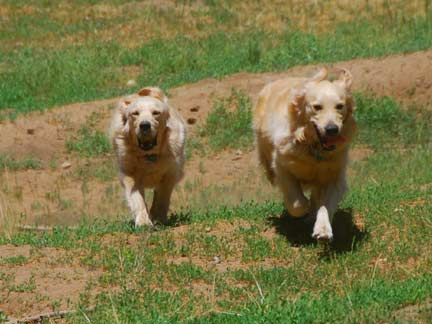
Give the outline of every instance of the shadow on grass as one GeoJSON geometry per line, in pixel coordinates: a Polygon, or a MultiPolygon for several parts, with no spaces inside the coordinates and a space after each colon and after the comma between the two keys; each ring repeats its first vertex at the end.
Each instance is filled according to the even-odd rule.
{"type": "Polygon", "coordinates": [[[163,226],[174,227],[181,225],[190,224],[191,222],[191,218],[192,216],[190,212],[178,212],[180,213],[176,213],[169,215],[168,221],[163,226]]]}
{"type": "Polygon", "coordinates": [[[354,223],[353,218],[353,213],[352,209],[345,209],[343,210],[338,210],[334,216],[332,227],[333,229],[334,238],[330,245],[330,252],[342,253],[354,251],[358,248],[359,244],[366,238],[368,233],[365,229],[361,229],[359,226],[354,223]]]}
{"type": "MultiPolygon", "coordinates": [[[[353,214],[352,209],[340,209],[335,213],[332,225],[334,237],[332,242],[326,248],[326,254],[333,253],[339,254],[340,253],[355,251],[361,241],[366,237],[367,233],[366,231],[360,229],[353,221],[353,214]]],[[[292,218],[285,210],[280,217],[273,217],[269,218],[269,222],[275,227],[277,233],[283,236],[294,246],[300,246],[317,245],[316,240],[312,238],[313,227],[315,219],[315,217],[309,216],[302,218],[292,218]]]]}

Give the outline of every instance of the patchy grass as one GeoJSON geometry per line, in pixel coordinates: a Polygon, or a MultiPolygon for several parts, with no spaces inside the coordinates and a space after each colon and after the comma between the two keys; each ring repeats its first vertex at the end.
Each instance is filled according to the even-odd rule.
{"type": "Polygon", "coordinates": [[[355,114],[358,121],[360,130],[357,140],[358,143],[367,144],[375,148],[381,147],[384,145],[394,145],[424,144],[429,143],[432,137],[432,131],[429,125],[432,123],[432,114],[428,111],[417,109],[404,110],[392,99],[388,97],[378,98],[368,97],[362,94],[356,94],[355,98],[357,107],[355,114]]]}
{"type": "MultiPolygon", "coordinates": [[[[358,105],[357,113],[361,131],[357,143],[373,146],[380,144],[379,150],[366,159],[353,164],[349,180],[351,188],[334,219],[334,240],[326,250],[311,239],[312,222],[284,218],[282,202],[246,203],[233,207],[215,206],[199,209],[188,209],[171,216],[171,224],[154,229],[133,229],[123,214],[116,220],[84,218],[76,228],[55,227],[50,231],[22,231],[0,238],[0,244],[29,245],[39,248],[49,247],[67,251],[68,260],[56,260],[57,264],[74,262],[90,270],[99,268],[103,274],[88,289],[101,291],[93,303],[84,292],[77,307],[84,311],[89,305],[97,305],[93,312],[79,312],[66,318],[69,323],[110,322],[115,313],[120,322],[206,322],[219,323],[292,322],[296,323],[329,322],[335,323],[396,322],[401,318],[401,310],[409,306],[424,310],[432,297],[430,268],[432,261],[430,229],[432,225],[432,174],[430,170],[430,135],[421,121],[429,122],[430,114],[416,115],[415,110],[403,110],[388,98],[376,99],[356,94],[358,105]]],[[[239,109],[239,100],[248,101],[239,93],[234,91],[232,96],[215,104],[215,110],[223,111],[209,119],[217,121],[215,129],[239,109]]],[[[11,276],[0,274],[3,290],[9,293],[38,293],[38,285],[35,277],[15,284],[11,276]]],[[[1,260],[1,266],[20,266],[28,260],[18,256],[1,260]]],[[[38,255],[32,255],[32,261],[37,262],[38,255]]]]}
{"type": "MultiPolygon", "coordinates": [[[[400,311],[410,307],[425,309],[432,297],[431,255],[432,175],[430,171],[431,113],[401,110],[390,98],[372,98],[356,94],[360,131],[356,143],[373,147],[376,153],[353,165],[350,180],[351,189],[335,218],[333,243],[325,250],[310,238],[311,224],[306,221],[294,221],[283,217],[283,207],[280,202],[244,203],[234,207],[213,206],[207,192],[205,208],[184,210],[171,217],[171,224],[151,230],[133,228],[122,214],[115,220],[85,216],[77,228],[55,227],[49,231],[10,231],[0,237],[0,247],[28,245],[32,247],[31,259],[18,255],[0,259],[0,303],[7,304],[13,296],[23,297],[34,294],[34,303],[48,303],[41,295],[40,277],[32,274],[23,281],[15,281],[15,270],[30,263],[45,264],[50,271],[54,264],[74,269],[81,268],[102,273],[96,282],[89,281],[76,306],[80,310],[64,320],[72,323],[131,322],[246,323],[279,322],[308,323],[323,322],[340,323],[401,322],[400,311]],[[44,247],[67,253],[61,258],[51,258],[37,253],[44,247]],[[100,292],[94,302],[89,297],[90,291],[100,292]],[[91,313],[85,310],[91,305],[97,306],[91,313]]],[[[429,1],[380,2],[380,17],[374,16],[376,3],[371,1],[361,10],[353,5],[350,15],[332,2],[291,2],[275,11],[272,2],[193,1],[169,2],[140,11],[139,3],[119,0],[94,2],[4,1],[0,6],[0,108],[13,118],[17,114],[71,102],[112,96],[126,91],[125,83],[132,76],[141,84],[157,84],[166,88],[207,77],[219,77],[238,71],[276,71],[300,64],[334,61],[425,49],[432,45],[429,1]],[[412,7],[421,5],[424,16],[411,16],[412,7]],[[179,36],[189,30],[191,37],[179,36]],[[157,31],[142,26],[155,26],[157,31]],[[123,23],[126,16],[130,24],[123,23]]],[[[253,141],[250,126],[250,104],[246,96],[234,91],[232,95],[217,102],[199,139],[190,143],[188,149],[201,151],[249,147],[253,141]]],[[[68,150],[88,159],[107,153],[110,144],[104,134],[93,130],[97,119],[94,115],[67,144],[68,150]]],[[[82,163],[69,172],[81,179],[94,177],[101,181],[111,181],[115,171],[111,163],[92,166],[82,163]]],[[[58,183],[44,197],[60,207],[62,214],[71,209],[74,201],[62,197],[58,183]]],[[[108,184],[95,196],[110,208],[117,187],[108,184]]],[[[28,164],[3,158],[3,169],[33,168],[28,164]]],[[[0,224],[10,220],[6,198],[0,197],[0,224]]],[[[55,280],[75,281],[75,273],[68,278],[59,277],[55,280]]],[[[83,180],[82,195],[88,192],[87,183],[83,180]]],[[[198,168],[203,175],[207,166],[199,164],[198,168]]],[[[52,309],[58,309],[60,302],[53,300],[52,309]]],[[[6,314],[0,310],[0,321],[6,320],[6,314]]],[[[42,209],[36,203],[32,209],[42,209]]]]}
{"type": "Polygon", "coordinates": [[[432,42],[432,31],[429,16],[412,18],[404,17],[404,21],[386,20],[356,20],[339,24],[331,31],[319,34],[302,31],[287,27],[278,32],[255,29],[232,33],[213,32],[204,37],[194,38],[178,36],[168,41],[161,38],[152,40],[135,48],[128,48],[114,40],[107,42],[89,42],[75,46],[69,46],[59,49],[44,49],[24,47],[15,51],[13,56],[3,52],[0,56],[0,65],[2,69],[0,76],[0,109],[11,109],[10,114],[46,109],[48,107],[74,102],[114,96],[133,90],[126,87],[127,79],[135,78],[138,85],[147,84],[156,84],[164,88],[168,88],[208,77],[220,77],[239,71],[272,71],[283,70],[296,65],[323,62],[327,63],[361,57],[372,57],[431,48],[432,42]]]}
{"type": "Polygon", "coordinates": [[[330,2],[306,2],[299,0],[294,0],[282,5],[276,0],[261,0],[250,2],[218,1],[185,1],[169,0],[162,3],[143,1],[114,0],[116,1],[3,1],[0,7],[2,16],[0,34],[1,43],[0,48],[10,51],[24,46],[46,48],[61,47],[71,43],[76,44],[97,40],[108,41],[113,39],[128,47],[137,47],[140,43],[158,38],[170,39],[179,35],[188,35],[192,37],[204,37],[217,31],[230,32],[238,32],[247,29],[259,29],[269,31],[278,31],[295,26],[303,31],[322,32],[333,28],[335,23],[351,21],[357,18],[378,19],[400,24],[406,16],[425,16],[430,9],[429,1],[422,0],[387,2],[372,0],[359,0],[351,3],[341,0],[330,2]]]}
{"type": "Polygon", "coordinates": [[[211,149],[216,150],[227,148],[247,148],[251,146],[253,142],[253,137],[251,125],[251,113],[252,105],[248,95],[234,89],[229,97],[216,101],[212,110],[207,117],[205,125],[200,129],[200,136],[206,139],[211,149]]]}
{"type": "MultiPolygon", "coordinates": [[[[426,121],[429,115],[418,116],[412,111],[402,110],[388,98],[374,99],[357,94],[359,123],[366,132],[375,132],[373,136],[359,134],[358,142],[374,146],[380,140],[380,149],[367,159],[354,164],[350,181],[351,189],[335,218],[334,229],[335,239],[328,250],[314,243],[310,236],[312,223],[283,218],[283,207],[281,203],[270,202],[259,204],[251,202],[230,208],[221,206],[198,210],[187,210],[172,217],[170,226],[158,227],[156,231],[145,229],[136,230],[125,221],[85,221],[75,229],[57,227],[51,232],[21,232],[8,239],[4,238],[0,243],[25,244],[40,247],[53,247],[69,250],[85,267],[105,269],[96,286],[105,288],[115,286],[115,292],[98,294],[95,311],[85,314],[93,322],[108,322],[115,315],[120,322],[201,322],[224,323],[287,322],[302,323],[321,322],[344,323],[348,321],[355,323],[388,321],[397,323],[400,318],[400,309],[414,305],[420,309],[432,298],[430,269],[431,257],[429,231],[432,225],[431,213],[432,175],[429,171],[430,149],[430,138],[416,118],[426,121]],[[399,150],[394,149],[394,143],[400,143],[399,150]],[[411,132],[422,136],[410,136],[411,132]]],[[[223,113],[231,113],[238,107],[234,95],[223,101],[223,113]]],[[[88,322],[81,312],[66,318],[71,322],[88,322]]],[[[79,306],[84,310],[89,304],[83,296],[79,306]]],[[[215,118],[222,122],[226,118],[215,118]]]]}
{"type": "MultiPolygon", "coordinates": [[[[111,144],[108,137],[106,133],[95,129],[100,119],[100,114],[96,112],[91,114],[87,117],[85,123],[79,128],[78,135],[70,138],[66,142],[66,148],[68,152],[77,152],[80,156],[89,158],[93,157],[97,157],[103,155],[107,153],[111,150],[111,144]]],[[[86,161],[87,167],[90,163],[90,161],[86,161]]],[[[95,170],[94,172],[99,172],[95,170]]]]}
{"type": "Polygon", "coordinates": [[[116,178],[118,173],[118,169],[117,162],[112,158],[102,161],[93,161],[88,160],[78,166],[75,170],[72,175],[75,178],[80,179],[84,179],[88,180],[90,178],[95,178],[103,182],[110,181],[116,178]]]}
{"type": "Polygon", "coordinates": [[[111,150],[111,145],[108,138],[105,133],[93,129],[85,125],[79,129],[79,135],[77,139],[69,139],[66,143],[66,147],[69,152],[76,152],[85,157],[93,157],[102,155],[107,153],[111,150]]]}
{"type": "MultiPolygon", "coordinates": [[[[97,296],[95,311],[85,314],[93,322],[110,322],[114,311],[120,322],[197,322],[227,323],[281,322],[308,323],[312,322],[353,323],[396,321],[398,309],[411,305],[421,305],[432,298],[430,269],[432,240],[428,234],[432,223],[431,214],[432,174],[428,171],[429,147],[419,145],[410,151],[384,150],[353,166],[353,175],[350,179],[351,189],[335,219],[335,239],[328,252],[310,239],[311,223],[280,218],[283,212],[281,203],[270,202],[262,204],[248,203],[231,208],[221,207],[205,211],[189,210],[173,216],[171,225],[152,231],[145,229],[136,230],[124,221],[83,221],[76,229],[56,227],[50,232],[18,232],[11,239],[1,238],[1,242],[16,245],[29,244],[36,247],[54,247],[68,250],[68,256],[89,269],[105,269],[95,287],[117,287],[97,296]]],[[[9,291],[33,292],[38,288],[30,280],[20,285],[9,285],[9,291]]],[[[73,323],[89,322],[79,311],[66,320],[73,323]]],[[[89,305],[83,296],[80,305],[83,310],[89,305]]]]}
{"type": "Polygon", "coordinates": [[[0,172],[7,170],[13,171],[31,169],[41,169],[44,163],[40,160],[32,157],[28,157],[23,159],[19,159],[13,158],[8,155],[2,154],[0,154],[0,172]]]}

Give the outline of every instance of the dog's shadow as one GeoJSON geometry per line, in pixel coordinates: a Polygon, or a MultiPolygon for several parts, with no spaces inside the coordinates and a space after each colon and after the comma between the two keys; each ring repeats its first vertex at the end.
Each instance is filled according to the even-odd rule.
{"type": "Polygon", "coordinates": [[[176,227],[182,225],[190,224],[191,222],[191,216],[192,218],[191,212],[187,211],[189,212],[179,212],[171,214],[168,219],[163,225],[163,226],[168,227],[176,227]]]}
{"type": "MultiPolygon", "coordinates": [[[[341,253],[350,252],[356,250],[360,242],[364,240],[368,233],[353,222],[353,213],[352,209],[340,209],[335,214],[332,224],[333,234],[334,236],[332,241],[328,246],[328,252],[341,253]]],[[[285,210],[280,217],[273,217],[269,218],[269,222],[275,227],[277,233],[283,236],[294,246],[300,246],[315,245],[317,244],[316,240],[312,238],[311,234],[312,234],[315,217],[310,216],[300,219],[291,217],[285,210]]]]}

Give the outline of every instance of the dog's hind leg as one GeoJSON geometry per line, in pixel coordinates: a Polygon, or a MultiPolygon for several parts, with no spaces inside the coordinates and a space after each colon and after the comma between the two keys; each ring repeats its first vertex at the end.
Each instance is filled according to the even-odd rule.
{"type": "Polygon", "coordinates": [[[144,190],[137,187],[135,180],[131,177],[127,176],[122,176],[121,182],[124,188],[127,202],[135,220],[135,226],[138,227],[143,225],[152,226],[154,225],[150,219],[146,204],[144,198],[144,190]]]}
{"type": "Polygon", "coordinates": [[[331,225],[334,213],[336,212],[338,205],[347,190],[347,186],[345,178],[345,175],[341,175],[340,179],[338,182],[330,184],[324,187],[313,189],[311,199],[314,206],[317,210],[317,215],[313,230],[312,236],[319,241],[330,241],[333,237],[333,233],[331,225]]]}

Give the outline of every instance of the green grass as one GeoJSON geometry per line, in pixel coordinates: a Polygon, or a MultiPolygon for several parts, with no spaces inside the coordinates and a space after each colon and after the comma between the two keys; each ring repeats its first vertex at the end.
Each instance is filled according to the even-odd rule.
{"type": "Polygon", "coordinates": [[[79,136],[77,140],[69,139],[66,143],[66,147],[69,152],[77,152],[81,155],[85,157],[93,157],[102,155],[107,153],[111,150],[111,145],[108,138],[105,133],[91,129],[85,125],[80,128],[79,132],[79,136]]]}
{"type": "Polygon", "coordinates": [[[17,159],[4,154],[0,154],[0,172],[7,170],[13,171],[31,169],[37,170],[42,168],[43,164],[44,163],[40,160],[32,157],[28,157],[23,159],[17,159]]]}
{"type": "Polygon", "coordinates": [[[207,117],[205,125],[200,129],[200,136],[206,139],[211,149],[216,150],[227,148],[247,148],[251,146],[253,142],[253,137],[251,125],[251,112],[252,106],[249,97],[245,94],[237,90],[233,89],[230,96],[216,101],[212,110],[207,117]]]}
{"type": "Polygon", "coordinates": [[[428,49],[432,44],[432,27],[429,17],[424,18],[406,18],[404,23],[386,20],[370,21],[355,21],[338,25],[334,31],[318,35],[299,31],[288,27],[280,33],[265,31],[247,31],[239,33],[215,33],[203,38],[177,37],[168,41],[161,39],[150,41],[135,49],[126,48],[114,42],[96,43],[88,43],[59,50],[30,48],[17,49],[14,54],[0,53],[0,65],[2,69],[0,76],[0,109],[10,108],[9,114],[23,113],[72,102],[103,98],[121,94],[131,90],[126,88],[127,77],[125,70],[130,67],[137,67],[140,71],[137,79],[138,85],[152,84],[167,88],[209,77],[220,77],[239,71],[272,71],[283,70],[296,65],[337,61],[363,57],[372,57],[428,49]]]}
{"type": "Polygon", "coordinates": [[[0,258],[0,264],[15,264],[20,265],[24,264],[28,262],[28,258],[22,255],[18,255],[16,256],[8,257],[4,257],[0,258]]]}
{"type": "Polygon", "coordinates": [[[357,140],[358,143],[367,144],[375,148],[379,148],[385,145],[395,145],[424,144],[429,142],[432,138],[432,131],[430,127],[432,120],[432,114],[417,107],[412,107],[408,110],[404,110],[392,99],[388,97],[378,98],[367,97],[363,94],[356,94],[355,97],[357,108],[355,115],[360,129],[357,140]]]}
{"type": "Polygon", "coordinates": [[[73,172],[73,177],[77,179],[85,179],[87,180],[91,178],[95,178],[103,182],[108,181],[115,179],[118,173],[118,167],[115,160],[109,159],[96,164],[86,161],[83,165],[79,165],[73,172]]]}

